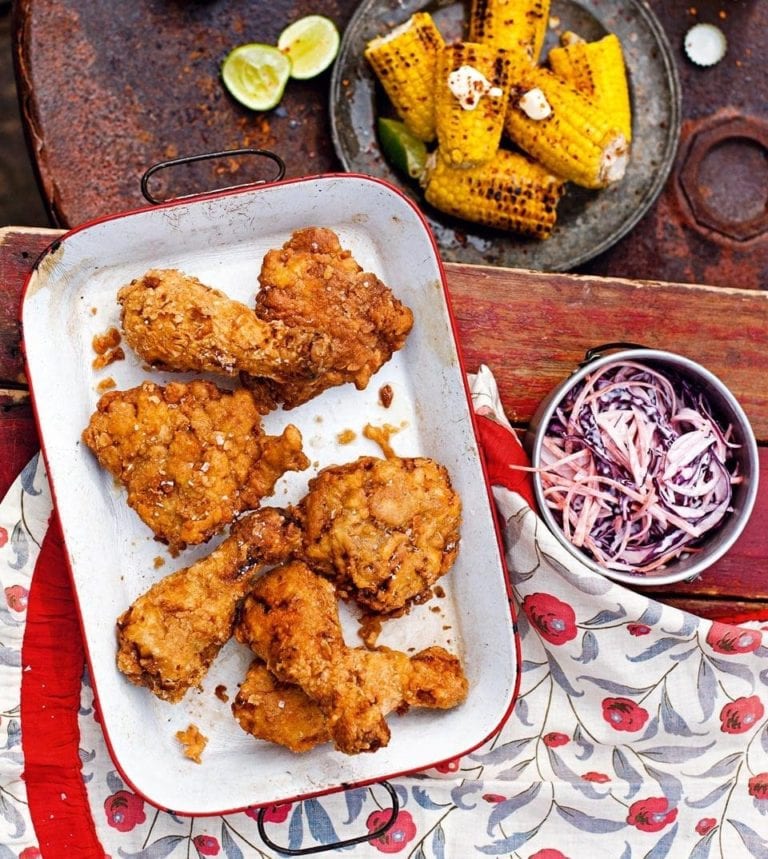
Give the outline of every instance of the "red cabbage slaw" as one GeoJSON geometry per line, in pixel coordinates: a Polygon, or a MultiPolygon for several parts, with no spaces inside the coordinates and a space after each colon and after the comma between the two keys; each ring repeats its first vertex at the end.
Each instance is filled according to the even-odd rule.
{"type": "Polygon", "coordinates": [[[543,436],[538,467],[544,498],[569,542],[584,551],[605,569],[641,574],[662,570],[670,561],[696,550],[701,538],[720,523],[731,508],[732,485],[742,480],[733,454],[732,427],[720,428],[705,397],[685,379],[666,375],[642,363],[619,361],[605,365],[572,388],[556,409],[543,436]]]}

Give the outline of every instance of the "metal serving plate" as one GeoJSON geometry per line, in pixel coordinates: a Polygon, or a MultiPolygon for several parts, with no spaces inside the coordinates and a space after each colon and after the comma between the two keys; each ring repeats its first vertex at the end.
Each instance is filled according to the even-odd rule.
{"type": "Polygon", "coordinates": [[[650,208],[663,187],[674,160],[680,131],[681,97],[674,57],[662,28],[647,4],[639,0],[552,0],[550,25],[542,56],[557,42],[558,34],[570,29],[588,40],[598,39],[612,31],[622,43],[630,83],[633,113],[633,137],[630,163],[623,181],[605,190],[591,191],[571,184],[559,205],[557,225],[548,241],[540,241],[489,229],[450,217],[426,204],[418,186],[392,168],[381,153],[376,135],[376,117],[393,113],[362,52],[370,39],[388,32],[418,10],[429,11],[447,41],[462,36],[469,3],[452,0],[403,0],[395,5],[387,0],[363,0],[345,31],[332,77],[330,107],[334,145],[345,170],[388,179],[422,206],[444,261],[484,264],[549,271],[569,271],[601,253],[627,234],[650,208]]]}
{"type": "MultiPolygon", "coordinates": [[[[340,175],[298,180],[182,201],[98,221],[68,233],[42,257],[27,284],[22,309],[26,361],[43,449],[62,526],[92,677],[111,754],[126,781],[152,804],[182,813],[213,814],[315,794],[423,768],[473,749],[494,732],[511,707],[518,679],[519,656],[489,495],[476,444],[465,380],[446,297],[444,276],[431,234],[416,207],[388,184],[366,177],[340,175]],[[304,473],[285,475],[269,503],[281,505],[298,500],[318,468],[382,452],[361,434],[364,424],[395,426],[392,446],[400,456],[429,455],[445,464],[464,503],[461,549],[455,568],[441,581],[447,594],[384,624],[379,643],[402,649],[440,644],[460,655],[469,679],[469,699],[454,711],[415,711],[391,718],[392,742],[378,753],[349,757],[324,746],[300,756],[243,733],[214,689],[222,683],[232,701],[251,657],[244,647],[230,640],[212,667],[200,692],[192,691],[174,706],[127,682],[115,668],[115,619],[151,583],[210,551],[214,542],[171,558],[125,502],[125,493],[99,465],[79,438],[98,402],[97,383],[110,375],[123,390],[148,377],[160,382],[185,376],[149,372],[126,346],[126,359],[97,372],[92,368],[94,336],[119,323],[118,288],[152,267],[176,267],[246,303],[252,303],[264,252],[283,243],[295,229],[311,225],[329,226],[365,269],[377,273],[414,312],[415,325],[404,349],[380,370],[365,391],[338,386],[295,410],[273,412],[264,418],[265,431],[275,434],[290,421],[300,428],[312,467],[304,473]],[[209,740],[200,766],[185,758],[174,734],[194,722],[209,740]],[[379,404],[379,389],[387,383],[395,395],[388,410],[379,404]],[[351,429],[358,435],[353,443],[339,444],[338,433],[351,429]],[[166,561],[159,570],[153,564],[158,555],[166,561]]],[[[341,606],[348,643],[360,645],[352,610],[341,606]]]]}

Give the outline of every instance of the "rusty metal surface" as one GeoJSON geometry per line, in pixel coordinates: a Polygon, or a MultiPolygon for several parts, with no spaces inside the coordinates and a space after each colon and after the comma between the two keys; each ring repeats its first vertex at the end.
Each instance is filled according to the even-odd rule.
{"type": "MultiPolygon", "coordinates": [[[[311,7],[284,1],[256,4],[247,0],[196,2],[157,0],[105,3],[100,0],[19,0],[14,7],[14,50],[22,110],[33,155],[52,214],[59,225],[72,226],[102,215],[146,205],[140,191],[140,177],[153,163],[183,155],[241,147],[273,149],[286,160],[289,178],[338,168],[331,145],[327,109],[328,71],[314,81],[290,81],[280,107],[265,114],[253,113],[232,100],[219,81],[220,62],[235,45],[253,41],[274,44],[283,26],[311,7]]],[[[189,178],[190,191],[244,182],[240,161],[199,168],[189,178]]],[[[330,16],[343,29],[354,5],[353,0],[316,0],[310,10],[330,16]]]]}
{"type": "MultiPolygon", "coordinates": [[[[218,65],[231,47],[246,41],[274,42],[283,26],[303,13],[328,14],[343,31],[357,5],[356,0],[278,1],[272,4],[225,0],[136,0],[130,3],[104,3],[99,0],[16,0],[14,8],[14,54],[22,108],[34,162],[53,217],[63,227],[78,224],[95,217],[145,204],[138,185],[143,171],[155,161],[206,150],[247,147],[275,149],[286,160],[288,177],[340,169],[332,147],[327,106],[330,73],[310,82],[290,81],[282,105],[266,115],[254,114],[234,103],[218,82],[218,65]]],[[[626,238],[578,270],[596,274],[755,288],[768,287],[768,234],[760,217],[768,202],[768,152],[759,133],[768,121],[768,71],[764,45],[768,29],[768,4],[756,0],[706,0],[686,3],[649,0],[671,43],[683,91],[683,123],[680,144],[671,175],[655,204],[626,238]],[[687,28],[700,21],[716,23],[725,33],[730,45],[724,61],[709,69],[696,68],[683,56],[682,43],[687,28]],[[753,124],[754,136],[721,136],[709,151],[701,151],[701,139],[712,141],[736,120],[753,124]],[[693,153],[697,192],[681,179],[693,153]]],[[[219,184],[245,181],[236,164],[219,164],[215,177],[196,173],[189,181],[209,188],[213,177],[219,184]]]]}
{"type": "Polygon", "coordinates": [[[764,49],[768,34],[768,3],[752,0],[710,0],[673,3],[654,0],[649,4],[654,8],[675,51],[683,94],[683,124],[678,154],[671,175],[653,209],[629,237],[583,269],[598,275],[645,276],[666,280],[745,288],[768,289],[768,225],[762,216],[768,209],[768,150],[764,138],[768,117],[768,66],[764,49]],[[696,67],[683,55],[683,37],[691,25],[703,21],[715,24],[726,34],[729,49],[720,64],[708,69],[696,67]],[[691,201],[691,197],[698,198],[699,212],[691,201]],[[745,124],[750,137],[743,136],[745,124]]]}

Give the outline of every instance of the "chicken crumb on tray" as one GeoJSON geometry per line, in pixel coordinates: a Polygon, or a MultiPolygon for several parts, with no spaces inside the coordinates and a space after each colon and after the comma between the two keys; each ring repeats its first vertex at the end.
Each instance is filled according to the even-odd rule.
{"type": "Polygon", "coordinates": [[[208,738],[201,733],[196,725],[190,724],[186,730],[176,732],[176,738],[182,745],[184,755],[188,758],[199,764],[202,762],[202,754],[208,742],[208,738]]]}

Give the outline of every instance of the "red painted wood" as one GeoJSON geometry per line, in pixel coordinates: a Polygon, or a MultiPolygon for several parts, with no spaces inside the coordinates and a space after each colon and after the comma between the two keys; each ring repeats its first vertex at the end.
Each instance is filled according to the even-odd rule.
{"type": "MultiPolygon", "coordinates": [[[[445,270],[466,368],[471,372],[484,362],[494,371],[508,416],[523,427],[542,398],[575,367],[587,348],[609,341],[628,340],[684,353],[706,365],[729,385],[745,407],[760,442],[760,486],[768,488],[768,295],[757,291],[716,289],[710,287],[547,274],[448,264],[445,270]]],[[[728,616],[731,612],[768,609],[768,489],[759,493],[755,511],[742,537],[723,560],[692,582],[646,590],[648,594],[706,616],[728,616]]],[[[17,311],[21,289],[37,255],[60,233],[9,228],[0,231],[0,383],[23,384],[17,311]]],[[[0,389],[0,423],[9,412],[3,412],[0,389]]]]}

